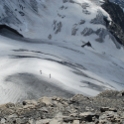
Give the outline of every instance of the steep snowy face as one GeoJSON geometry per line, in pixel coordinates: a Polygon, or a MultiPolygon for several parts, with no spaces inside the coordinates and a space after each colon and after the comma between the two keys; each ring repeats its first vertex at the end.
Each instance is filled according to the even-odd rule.
{"type": "Polygon", "coordinates": [[[10,0],[12,1],[4,0],[0,0],[1,3],[0,8],[0,24],[4,24],[15,29],[21,34],[25,37],[31,38],[35,39],[36,38],[48,39],[62,41],[71,41],[78,42],[76,43],[81,45],[82,41],[86,42],[90,39],[86,36],[91,36],[92,42],[93,41],[98,41],[103,42],[105,38],[107,35],[111,35],[106,29],[106,24],[104,20],[105,17],[108,20],[110,25],[110,23],[111,19],[107,13],[100,6],[101,2],[100,2],[96,0],[93,1],[89,0],[53,0],[55,1],[47,0],[25,0],[27,1],[21,0],[10,0]]]}
{"type": "Polygon", "coordinates": [[[4,0],[0,0],[0,43],[0,103],[12,102],[16,102],[21,101],[25,99],[31,99],[38,98],[42,96],[59,96],[70,97],[71,95],[79,93],[87,95],[95,95],[102,91],[107,89],[111,89],[122,90],[124,87],[124,51],[122,46],[118,43],[113,35],[111,35],[115,33],[110,33],[109,26],[112,30],[113,21],[110,16],[106,11],[101,8],[101,5],[106,5],[103,0],[98,1],[96,0],[10,0],[12,1],[4,0]],[[9,26],[14,30],[15,34],[11,32],[9,26]],[[24,37],[20,37],[21,33],[24,37]]]}

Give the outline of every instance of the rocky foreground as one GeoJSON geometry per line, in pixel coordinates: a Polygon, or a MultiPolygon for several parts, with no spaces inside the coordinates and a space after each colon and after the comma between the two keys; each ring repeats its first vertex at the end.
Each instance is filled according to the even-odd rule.
{"type": "Polygon", "coordinates": [[[41,98],[38,100],[27,100],[20,103],[12,104],[14,103],[8,103],[0,106],[0,124],[123,124],[124,122],[124,92],[112,91],[106,91],[104,92],[99,94],[98,96],[94,97],[88,97],[81,95],[76,95],[73,97],[69,99],[62,98],[56,97],[45,97],[41,98]]]}

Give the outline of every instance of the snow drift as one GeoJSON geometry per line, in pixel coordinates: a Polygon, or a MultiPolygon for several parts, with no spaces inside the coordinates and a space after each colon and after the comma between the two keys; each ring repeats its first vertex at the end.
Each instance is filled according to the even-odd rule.
{"type": "Polygon", "coordinates": [[[0,0],[1,3],[0,8],[0,24],[8,26],[15,30],[25,37],[21,37],[15,34],[11,31],[7,29],[1,29],[0,34],[0,90],[0,103],[11,102],[16,102],[21,101],[25,99],[29,99],[38,98],[44,95],[49,96],[57,95],[60,96],[68,97],[74,94],[80,93],[83,94],[93,96],[106,89],[111,89],[122,90],[124,86],[123,79],[124,81],[124,57],[123,59],[124,52],[123,47],[119,44],[111,33],[107,30],[106,25],[105,18],[111,26],[111,19],[108,13],[103,10],[100,5],[103,4],[99,1],[83,0],[27,0],[10,0],[12,1],[4,0],[0,0]],[[84,47],[80,47],[88,42],[91,44],[84,47]]]}

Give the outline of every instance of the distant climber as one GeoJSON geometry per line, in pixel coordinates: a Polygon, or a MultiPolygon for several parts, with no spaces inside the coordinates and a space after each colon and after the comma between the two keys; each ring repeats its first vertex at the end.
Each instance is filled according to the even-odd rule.
{"type": "Polygon", "coordinates": [[[51,78],[51,74],[49,74],[49,78],[51,78]]]}
{"type": "Polygon", "coordinates": [[[40,70],[40,74],[42,74],[42,70],[40,70]]]}
{"type": "Polygon", "coordinates": [[[91,43],[88,41],[88,42],[81,46],[82,47],[89,46],[87,47],[92,47],[91,43]]]}

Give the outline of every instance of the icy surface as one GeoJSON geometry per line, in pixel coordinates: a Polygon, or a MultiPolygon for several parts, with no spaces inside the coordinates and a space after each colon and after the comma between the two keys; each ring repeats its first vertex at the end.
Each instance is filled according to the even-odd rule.
{"type": "Polygon", "coordinates": [[[74,94],[81,93],[81,94],[93,96],[104,90],[108,89],[112,89],[121,90],[124,88],[124,52],[123,48],[119,45],[115,39],[107,30],[103,18],[107,18],[111,22],[110,16],[100,7],[100,3],[95,1],[91,2],[91,0],[73,0],[73,2],[69,2],[69,0],[45,0],[36,0],[38,1],[32,0],[18,0],[20,1],[12,0],[9,4],[8,0],[1,1],[3,2],[0,6],[1,19],[0,23],[5,24],[17,30],[27,38],[22,38],[13,34],[6,30],[1,31],[0,40],[0,103],[12,102],[16,102],[25,99],[29,99],[38,98],[44,95],[49,96],[57,95],[60,96],[68,97],[74,94]],[[89,41],[91,46],[80,47],[89,41]],[[32,1],[36,1],[35,5],[32,1]],[[10,10],[12,15],[8,16],[10,14],[10,10]]]}

